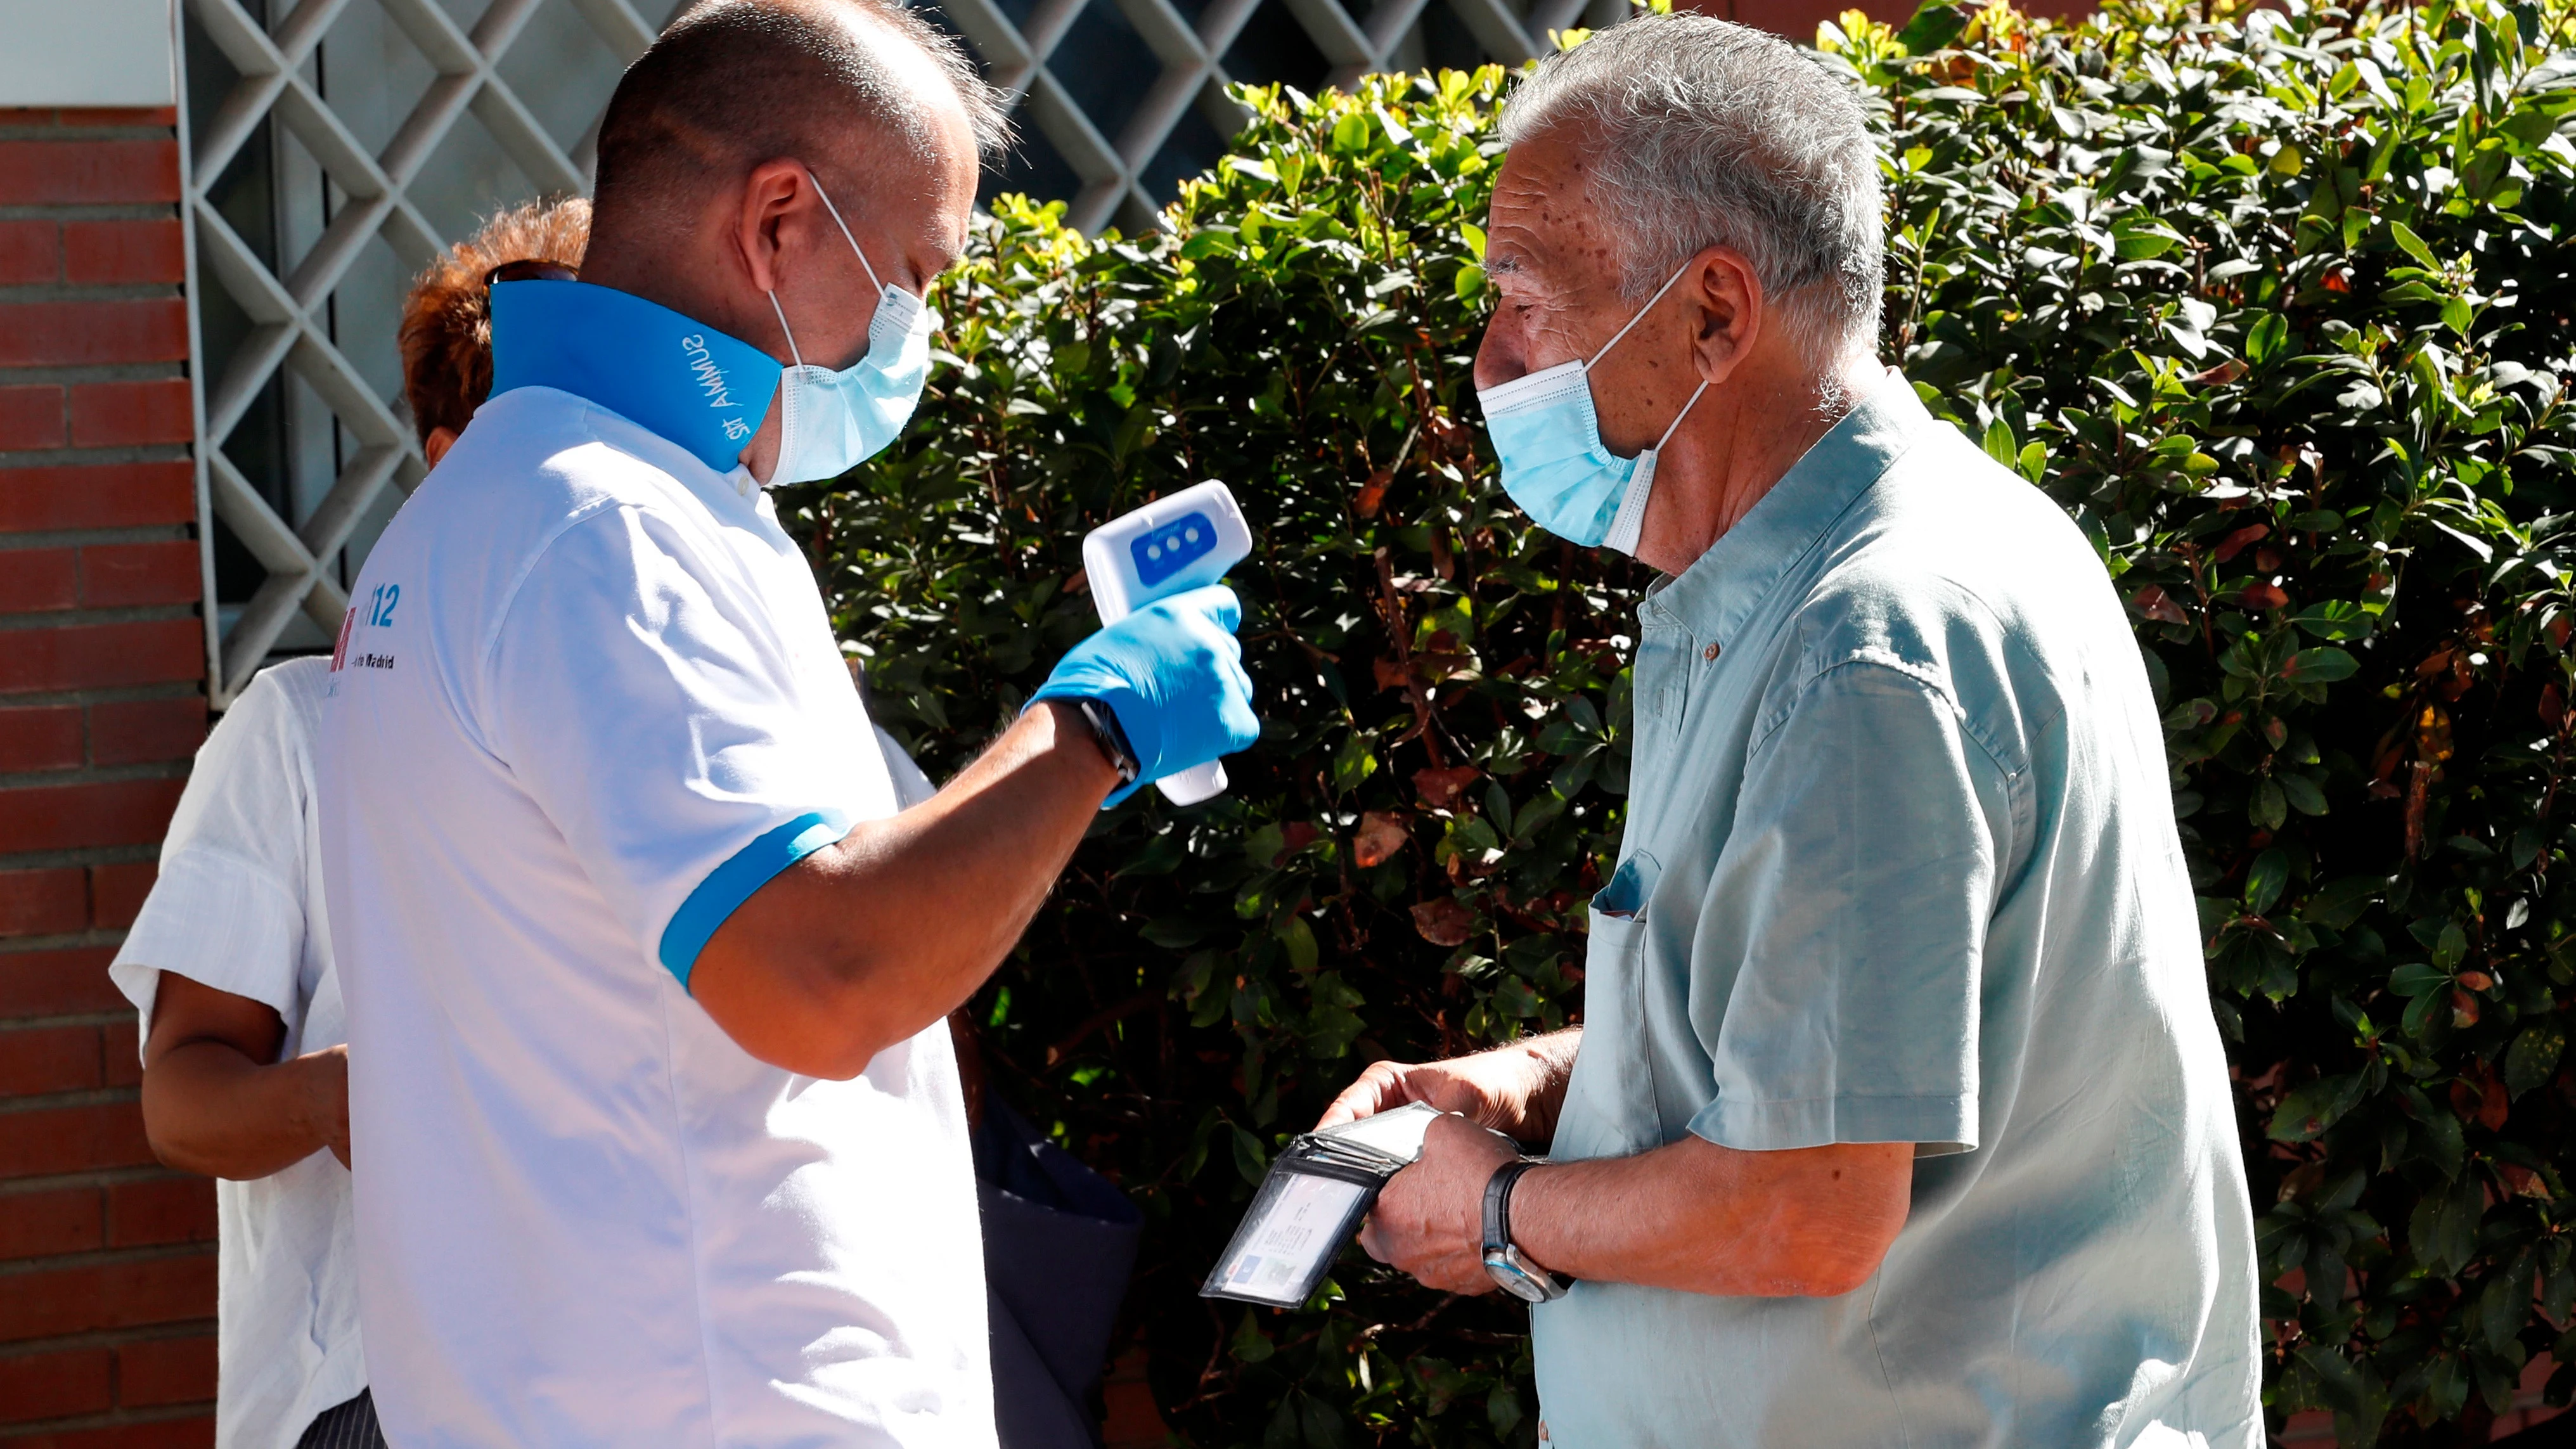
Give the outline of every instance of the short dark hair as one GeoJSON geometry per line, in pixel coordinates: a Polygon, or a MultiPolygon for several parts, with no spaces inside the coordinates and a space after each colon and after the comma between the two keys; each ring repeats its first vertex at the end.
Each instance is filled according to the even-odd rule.
{"type": "Polygon", "coordinates": [[[955,88],[983,159],[996,161],[1011,138],[1003,97],[981,75],[960,44],[895,0],[708,0],[682,13],[622,76],[601,122],[595,195],[603,213],[774,157],[793,156],[815,165],[819,129],[854,119],[873,122],[926,157],[932,138],[918,100],[848,23],[853,17],[919,49],[955,88]]]}

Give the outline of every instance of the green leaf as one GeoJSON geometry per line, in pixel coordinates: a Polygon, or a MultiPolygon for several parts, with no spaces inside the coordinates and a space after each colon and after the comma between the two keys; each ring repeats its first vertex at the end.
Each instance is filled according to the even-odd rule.
{"type": "Polygon", "coordinates": [[[2247,817],[2260,828],[2266,830],[2278,830],[2287,819],[2287,797],[2279,783],[2272,778],[2263,778],[2256,783],[2247,817]]]}
{"type": "Polygon", "coordinates": [[[2306,921],[2335,930],[2347,929],[2355,923],[2371,902],[2387,890],[2386,880],[2368,877],[2346,877],[2329,883],[2313,893],[2299,912],[2306,921]]]}
{"type": "Polygon", "coordinates": [[[1273,934],[1279,939],[1293,969],[1301,973],[1310,973],[1316,969],[1319,958],[1318,946],[1314,935],[1306,920],[1290,914],[1280,919],[1273,927],[1273,934]]]}
{"type": "Polygon", "coordinates": [[[2018,455],[2018,443],[2010,424],[1999,416],[1989,424],[1983,436],[1982,445],[1987,455],[2007,468],[2015,467],[2018,455]]]}
{"type": "Polygon", "coordinates": [[[1230,1125],[1234,1161],[1239,1175],[1244,1181],[1257,1187],[1268,1168],[1268,1153],[1259,1139],[1241,1127],[1230,1125]]]}
{"type": "Polygon", "coordinates": [[[2502,1078],[2510,1096],[2517,1098],[2548,1081],[2554,1073],[2566,1046],[2567,1034],[2563,1021],[2555,1017],[2548,1017],[2531,1023],[2519,1033],[2506,1054],[2502,1078]]]}
{"type": "Polygon", "coordinates": [[[2438,271],[2443,268],[2431,251],[2416,233],[2402,221],[2391,221],[2390,228],[2392,237],[2403,251],[2420,265],[2430,270],[2438,271]]]}
{"type": "Polygon", "coordinates": [[[2394,994],[2411,999],[2448,988],[2452,980],[2451,973],[2420,963],[2398,966],[2390,975],[2388,989],[2394,994]]]}
{"type": "Polygon", "coordinates": [[[2321,1078],[2286,1092],[2274,1112],[2266,1134],[2273,1140],[2286,1143],[2308,1142],[2323,1134],[2352,1109],[2362,1095],[2363,1083],[2357,1074],[2321,1078]]]}
{"type": "Polygon", "coordinates": [[[1896,37],[1896,42],[1909,55],[1925,55],[1946,47],[1964,31],[1970,18],[1967,8],[1937,0],[1928,0],[1913,15],[1896,37]]]}
{"type": "Polygon", "coordinates": [[[1344,736],[1334,753],[1331,778],[1335,795],[1346,794],[1359,786],[1377,771],[1379,762],[1365,735],[1355,732],[1344,736]]]}
{"type": "Polygon", "coordinates": [[[1249,1364],[1263,1362],[1272,1356],[1275,1350],[1270,1338],[1259,1329],[1254,1310],[1246,1309],[1229,1344],[1229,1352],[1237,1362],[1249,1364]]]}
{"type": "Polygon", "coordinates": [[[1345,1449],[1349,1442],[1341,1414],[1328,1402],[1318,1396],[1301,1394],[1292,1397],[1299,1405],[1299,1423],[1304,1449],[1345,1449]]]}
{"type": "Polygon", "coordinates": [[[2259,367],[2281,353],[2288,340],[2288,325],[2286,319],[2277,312],[2267,312],[2255,322],[2248,332],[2246,346],[2247,361],[2259,367]]]}
{"type": "Polygon", "coordinates": [[[2374,618],[2357,603],[2344,600],[2327,600],[2313,604],[2289,616],[2290,622],[2314,637],[2335,642],[2351,642],[2369,637],[2375,625],[2374,618]]]}
{"type": "Polygon", "coordinates": [[[2286,773],[2275,777],[2290,807],[2304,815],[2315,817],[2329,813],[2329,802],[2324,792],[2316,782],[2303,775],[2295,773],[2286,773]]]}
{"type": "Polygon", "coordinates": [[[1517,1393],[1509,1382],[1497,1384],[1487,1398],[1487,1418],[1497,1434],[1508,1440],[1525,1415],[1517,1393]]]}
{"type": "Polygon", "coordinates": [[[2468,948],[2467,937],[2457,921],[2445,921],[2442,926],[2433,949],[2433,963],[2445,971],[2453,970],[2465,959],[2468,948]]]}
{"type": "Polygon", "coordinates": [[[2436,1277],[2451,1277],[2464,1268],[2475,1254],[2477,1231],[2484,1204],[2482,1187],[2474,1174],[2465,1174],[2443,1191],[2428,1193],[2420,1198],[2409,1223],[2407,1241],[2426,1271],[2436,1277]]]}
{"type": "Polygon", "coordinates": [[[1205,937],[1208,927],[1202,922],[1189,918],[1160,918],[1150,922],[1138,932],[1148,943],[1174,950],[1181,950],[1195,945],[1205,937]]]}
{"type": "Polygon", "coordinates": [[[2178,246],[2182,238],[2161,226],[2139,225],[2115,230],[2114,237],[2115,253],[2121,260],[2138,260],[2158,257],[2178,246]]]}
{"type": "Polygon", "coordinates": [[[2289,876],[2289,858],[2286,852],[2276,848],[2263,851],[2249,867],[2244,895],[2248,913],[2257,916],[2265,915],[2280,896],[2289,876]]]}
{"type": "Polygon", "coordinates": [[[2478,1295],[2476,1322],[2491,1351],[2505,1352],[2516,1340],[2522,1327],[2531,1317],[2535,1262],[2529,1250],[2516,1255],[2506,1270],[2491,1276],[2478,1295]]]}
{"type": "Polygon", "coordinates": [[[2365,1361],[2357,1361],[2327,1346],[2310,1343],[2301,1345],[2294,1354],[2299,1365],[2307,1370],[2319,1389],[2325,1406],[2334,1412],[2338,1442],[2361,1445],[2377,1443],[2381,1425],[2388,1412],[2388,1395],[2376,1371],[2365,1361]]]}
{"type": "Polygon", "coordinates": [[[2295,684],[2313,684],[2332,683],[2352,677],[2359,669],[2359,663],[2350,653],[2338,648],[2321,646],[2297,651],[2280,669],[2281,677],[2295,684]]]}
{"type": "Polygon", "coordinates": [[[2449,1005],[2447,992],[2428,992],[2412,998],[2400,1017],[2401,1027],[2408,1036],[2427,1041],[2447,1018],[2449,1005]]]}

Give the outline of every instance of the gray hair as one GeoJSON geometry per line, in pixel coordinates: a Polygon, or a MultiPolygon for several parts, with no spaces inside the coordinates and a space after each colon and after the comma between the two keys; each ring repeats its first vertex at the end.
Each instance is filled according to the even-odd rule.
{"type": "Polygon", "coordinates": [[[1820,65],[1782,39],[1703,14],[1645,14],[1610,27],[1544,60],[1512,94],[1500,123],[1507,147],[1571,124],[1589,132],[1592,178],[1618,246],[1622,294],[1641,303],[1694,254],[1715,244],[1743,254],[1794,337],[1829,355],[1875,350],[1884,286],[1883,207],[1878,152],[1861,101],[1820,65]]]}

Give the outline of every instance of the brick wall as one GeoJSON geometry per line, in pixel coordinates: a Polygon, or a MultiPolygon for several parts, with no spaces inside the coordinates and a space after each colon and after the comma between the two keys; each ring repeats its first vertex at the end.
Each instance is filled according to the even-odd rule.
{"type": "Polygon", "coordinates": [[[157,844],[207,724],[200,560],[189,444],[192,428],[174,115],[167,111],[0,112],[0,1449],[209,1445],[214,1374],[214,1217],[210,1183],[155,1166],[140,1128],[134,1016],[108,984],[104,967],[152,881],[157,844]]]}

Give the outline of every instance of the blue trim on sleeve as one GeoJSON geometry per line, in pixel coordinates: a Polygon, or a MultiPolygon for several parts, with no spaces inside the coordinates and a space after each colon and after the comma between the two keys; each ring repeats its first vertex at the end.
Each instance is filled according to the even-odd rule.
{"type": "Polygon", "coordinates": [[[687,989],[696,959],[714,933],[742,903],[777,874],[810,853],[841,840],[853,826],[849,818],[837,810],[805,813],[769,830],[713,870],[688,896],[668,923],[657,953],[662,964],[687,989]]]}

